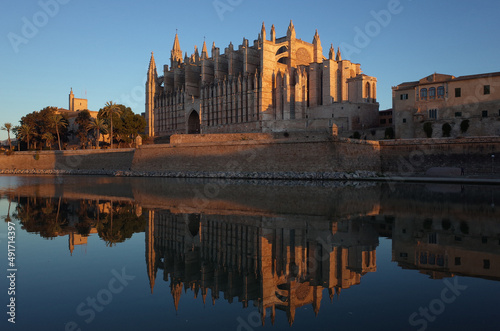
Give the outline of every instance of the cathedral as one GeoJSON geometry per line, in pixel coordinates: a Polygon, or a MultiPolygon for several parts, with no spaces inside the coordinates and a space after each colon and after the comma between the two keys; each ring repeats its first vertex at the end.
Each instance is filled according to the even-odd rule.
{"type": "Polygon", "coordinates": [[[378,126],[378,104],[376,100],[376,78],[363,74],[360,65],[343,59],[340,50],[335,51],[332,44],[327,59],[323,54],[320,37],[317,30],[311,43],[297,38],[294,25],[291,21],[285,37],[277,38],[274,24],[268,33],[263,23],[258,39],[252,45],[245,37],[237,49],[231,42],[223,53],[213,43],[210,58],[205,41],[200,53],[196,45],[192,56],[182,54],[177,33],[172,47],[170,65],[163,65],[163,75],[158,75],[154,57],[152,52],[147,75],[145,109],[148,135],[154,137],[168,136],[175,134],[310,131],[340,132],[359,130],[378,126]]]}

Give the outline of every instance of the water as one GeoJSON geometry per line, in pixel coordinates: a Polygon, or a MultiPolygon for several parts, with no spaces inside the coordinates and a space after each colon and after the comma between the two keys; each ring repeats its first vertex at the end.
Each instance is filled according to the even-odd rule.
{"type": "Polygon", "coordinates": [[[7,218],[15,225],[15,295],[8,295],[9,281],[2,281],[2,329],[33,330],[196,330],[203,329],[226,330],[425,330],[497,330],[497,309],[500,299],[500,210],[500,189],[496,186],[475,186],[354,182],[289,182],[194,180],[146,178],[70,177],[42,177],[2,176],[0,180],[0,213],[2,217],[0,236],[4,272],[8,275],[7,218]],[[7,305],[11,297],[15,298],[15,326],[8,322],[7,305]]]}

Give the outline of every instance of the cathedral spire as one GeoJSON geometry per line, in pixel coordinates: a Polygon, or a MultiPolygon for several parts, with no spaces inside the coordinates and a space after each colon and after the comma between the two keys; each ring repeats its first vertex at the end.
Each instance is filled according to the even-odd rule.
{"type": "Polygon", "coordinates": [[[261,31],[261,37],[262,41],[265,41],[266,39],[266,33],[265,24],[263,21],[261,31]]]}
{"type": "Polygon", "coordinates": [[[313,44],[321,43],[320,39],[317,28],[316,30],[315,33],[313,40],[313,44]]]}
{"type": "Polygon", "coordinates": [[[156,70],[156,66],[154,56],[154,52],[151,52],[150,62],[149,65],[148,72],[152,72],[152,71],[156,70]]]}
{"type": "Polygon", "coordinates": [[[336,61],[342,61],[341,51],[340,50],[340,46],[337,51],[336,57],[336,61]]]}
{"type": "Polygon", "coordinates": [[[333,45],[332,43],[329,51],[329,59],[332,60],[334,59],[335,51],[333,45]]]}
{"type": "Polygon", "coordinates": [[[293,23],[293,22],[291,19],[290,22],[287,32],[287,38],[289,39],[293,38],[294,40],[296,36],[295,29],[293,23]]]}
{"type": "Polygon", "coordinates": [[[179,42],[178,35],[176,32],[175,37],[173,47],[171,51],[171,57],[172,67],[174,67],[174,62],[178,63],[182,63],[182,53],[179,42]]]}
{"type": "Polygon", "coordinates": [[[323,60],[322,48],[320,39],[317,28],[313,39],[314,51],[314,62],[319,63],[321,63],[323,60]]]}
{"type": "Polygon", "coordinates": [[[271,33],[270,31],[271,37],[271,41],[274,42],[275,42],[276,38],[276,35],[274,23],[271,28],[271,33]]]}
{"type": "Polygon", "coordinates": [[[201,55],[201,59],[207,59],[208,57],[206,42],[204,39],[201,55]]]}

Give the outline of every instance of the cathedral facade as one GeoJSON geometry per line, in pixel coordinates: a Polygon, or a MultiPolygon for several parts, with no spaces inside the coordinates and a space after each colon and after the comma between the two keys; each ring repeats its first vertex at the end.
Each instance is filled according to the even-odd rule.
{"type": "Polygon", "coordinates": [[[324,57],[319,35],[316,30],[312,43],[297,39],[294,26],[291,21],[286,36],[277,39],[274,24],[268,35],[264,23],[258,38],[251,46],[246,38],[236,49],[231,42],[223,53],[213,43],[210,58],[205,41],[200,54],[196,46],[193,55],[183,57],[177,33],[171,53],[171,64],[163,66],[163,75],[159,76],[152,53],[147,75],[145,111],[149,136],[169,136],[173,134],[208,133],[264,132],[358,130],[378,126],[378,104],[376,100],[376,78],[362,74],[359,64],[342,59],[341,52],[330,47],[328,58],[324,57]]]}

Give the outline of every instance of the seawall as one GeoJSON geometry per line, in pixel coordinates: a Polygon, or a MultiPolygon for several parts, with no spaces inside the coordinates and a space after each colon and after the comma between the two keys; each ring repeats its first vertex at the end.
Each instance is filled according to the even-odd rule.
{"type": "Polygon", "coordinates": [[[309,133],[272,134],[256,133],[249,134],[173,135],[169,144],[157,145],[145,145],[135,149],[60,151],[16,152],[12,155],[0,155],[0,173],[42,173],[96,174],[130,176],[207,177],[288,179],[348,179],[373,176],[380,174],[403,176],[423,175],[429,168],[442,167],[463,167],[468,175],[476,175],[498,173],[496,163],[500,163],[500,137],[488,137],[457,139],[426,139],[371,141],[329,137],[321,134],[309,133]],[[495,155],[499,159],[495,161],[490,155],[495,155]]]}

